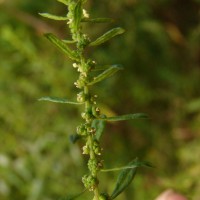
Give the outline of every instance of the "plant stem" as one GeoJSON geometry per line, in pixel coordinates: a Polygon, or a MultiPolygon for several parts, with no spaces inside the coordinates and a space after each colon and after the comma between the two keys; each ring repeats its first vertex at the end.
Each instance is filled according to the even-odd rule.
{"type": "Polygon", "coordinates": [[[99,193],[98,186],[99,182],[97,176],[98,171],[102,168],[102,162],[99,157],[101,149],[100,150],[99,143],[95,137],[96,130],[92,125],[93,120],[97,118],[96,112],[100,112],[95,105],[96,103],[94,99],[95,97],[90,94],[88,83],[89,83],[89,77],[91,69],[95,62],[85,58],[84,54],[85,48],[89,42],[89,39],[87,35],[82,33],[82,29],[80,21],[83,16],[86,18],[89,16],[83,8],[83,4],[85,1],[78,0],[76,4],[75,1],[71,0],[68,7],[69,11],[67,16],[69,17],[68,23],[72,37],[76,44],[76,48],[75,52],[78,58],[76,64],[75,62],[73,66],[78,69],[79,75],[79,79],[75,83],[76,87],[82,91],[77,95],[77,101],[85,104],[84,113],[82,113],[82,117],[84,121],[81,125],[77,127],[77,133],[83,137],[87,141],[83,149],[83,154],[89,154],[88,164],[89,174],[83,176],[82,179],[84,186],[89,190],[94,192],[94,200],[99,200],[99,193]]]}
{"type": "Polygon", "coordinates": [[[99,200],[99,192],[98,188],[99,187],[95,188],[94,193],[94,200],[99,200]]]}
{"type": "MultiPolygon", "coordinates": [[[[93,163],[97,163],[98,165],[98,158],[94,151],[94,145],[95,147],[94,141],[95,137],[94,136],[94,132],[92,131],[91,132],[89,131],[86,143],[87,144],[89,145],[89,157],[88,166],[91,160],[93,163]]],[[[91,167],[89,167],[90,173],[95,181],[95,185],[93,185],[91,190],[93,190],[94,194],[94,200],[99,200],[98,180],[97,173],[98,173],[98,169],[96,165],[94,165],[91,170],[91,167]]],[[[92,105],[93,107],[94,102],[92,102],[90,98],[85,102],[85,113],[90,113],[91,111],[92,105]]],[[[89,118],[91,117],[89,114],[88,118],[85,119],[85,122],[88,123],[88,130],[91,130],[92,130],[92,124],[93,119],[89,118]]],[[[85,86],[84,89],[84,93],[87,97],[91,97],[88,86],[85,86]]],[[[94,117],[93,115],[92,118],[94,117]]]]}

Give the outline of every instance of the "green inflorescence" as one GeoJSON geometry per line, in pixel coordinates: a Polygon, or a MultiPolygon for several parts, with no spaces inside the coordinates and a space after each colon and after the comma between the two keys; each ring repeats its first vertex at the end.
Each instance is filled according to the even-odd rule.
{"type": "MultiPolygon", "coordinates": [[[[50,19],[66,21],[71,34],[70,40],[60,39],[51,33],[45,34],[45,37],[70,58],[73,62],[72,66],[79,72],[79,77],[74,84],[80,90],[77,95],[76,102],[73,102],[62,98],[54,97],[42,97],[40,100],[50,101],[58,103],[84,104],[84,109],[81,115],[83,121],[76,129],[77,135],[85,141],[85,144],[82,149],[82,153],[89,155],[88,163],[87,163],[89,172],[81,178],[86,189],[94,192],[94,200],[99,200],[114,199],[117,195],[110,196],[107,194],[100,194],[98,186],[99,182],[98,174],[103,168],[103,161],[101,157],[102,149],[99,142],[104,126],[104,121],[116,121],[133,119],[138,118],[146,118],[147,116],[141,113],[118,116],[109,118],[102,114],[100,109],[97,105],[97,95],[91,93],[90,87],[110,76],[122,69],[122,65],[107,65],[99,67],[95,61],[85,56],[85,51],[86,47],[101,45],[103,43],[120,34],[124,33],[124,29],[119,27],[111,29],[95,40],[91,41],[88,35],[82,32],[82,27],[83,23],[103,23],[112,22],[112,20],[108,18],[98,18],[92,19],[83,7],[87,0],[56,0],[68,7],[68,12],[66,16],[58,16],[46,13],[41,13],[42,16],[50,19]],[[97,76],[92,76],[92,71],[101,71],[97,76]],[[75,48],[72,49],[66,41],[70,41],[71,44],[75,44],[75,48]]],[[[123,172],[123,184],[128,185],[133,178],[132,176],[128,177],[130,173],[127,173],[133,170],[133,175],[138,165],[136,164],[131,168],[125,168],[123,172]]],[[[119,187],[119,192],[117,188],[114,189],[115,193],[121,193],[123,187],[119,187]]],[[[120,185],[120,182],[117,182],[117,187],[120,185]]]]}

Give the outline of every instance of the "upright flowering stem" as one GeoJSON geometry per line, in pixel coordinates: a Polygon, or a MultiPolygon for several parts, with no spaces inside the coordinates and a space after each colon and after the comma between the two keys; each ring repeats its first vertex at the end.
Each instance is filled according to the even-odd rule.
{"type": "Polygon", "coordinates": [[[76,48],[77,46],[76,52],[79,58],[78,62],[74,63],[73,66],[77,68],[78,72],[80,72],[79,78],[75,83],[76,87],[80,89],[80,93],[78,93],[77,97],[77,101],[85,104],[85,108],[83,114],[82,112],[82,117],[84,121],[81,125],[77,127],[77,133],[85,138],[87,144],[83,148],[83,154],[88,154],[89,156],[88,164],[89,174],[83,176],[82,180],[85,187],[89,189],[90,191],[94,191],[94,200],[99,200],[99,196],[98,185],[99,182],[97,176],[98,172],[102,166],[102,162],[100,158],[100,148],[98,143],[95,138],[95,134],[96,130],[92,127],[92,123],[98,114],[99,110],[95,105],[96,104],[95,97],[97,96],[92,96],[89,89],[88,82],[88,78],[92,68],[95,62],[85,58],[84,55],[84,50],[89,41],[88,37],[82,33],[81,27],[81,23],[77,23],[77,19],[74,18],[76,13],[75,9],[81,10],[81,15],[84,15],[83,17],[89,17],[85,10],[82,9],[82,3],[79,4],[80,8],[77,8],[77,4],[75,4],[71,1],[69,5],[68,22],[72,36],[72,39],[76,41],[76,48]]]}
{"type": "Polygon", "coordinates": [[[54,97],[43,97],[39,100],[53,101],[51,102],[74,104],[84,104],[84,110],[81,114],[83,121],[77,128],[77,133],[80,138],[84,139],[85,143],[82,149],[83,154],[88,155],[88,163],[87,163],[89,172],[81,178],[86,189],[93,192],[94,196],[93,200],[113,200],[130,184],[134,177],[138,166],[145,165],[136,159],[135,159],[126,166],[107,170],[103,169],[103,161],[101,158],[101,153],[102,149],[99,144],[99,141],[104,128],[105,121],[119,121],[143,118],[147,118],[147,115],[143,113],[129,114],[119,116],[109,117],[100,114],[100,110],[96,105],[96,101],[97,95],[91,94],[90,88],[92,85],[97,83],[112,75],[123,68],[122,66],[117,64],[113,65],[107,65],[99,67],[96,66],[96,62],[90,59],[85,57],[85,48],[88,46],[98,46],[116,36],[124,33],[124,29],[119,27],[111,29],[95,40],[91,42],[88,36],[82,32],[82,28],[81,26],[82,22],[105,23],[113,21],[108,18],[89,18],[89,14],[83,8],[83,4],[88,0],[56,0],[62,3],[68,7],[68,12],[67,16],[59,16],[46,13],[41,13],[42,16],[55,20],[66,20],[71,33],[72,40],[68,41],[60,39],[51,33],[44,34],[48,39],[72,60],[74,61],[73,66],[79,73],[79,78],[74,84],[80,90],[77,96],[77,101],[75,102],[66,99],[54,97]],[[116,185],[111,195],[103,193],[99,194],[98,184],[99,186],[98,174],[99,170],[103,171],[122,170],[117,180],[116,185]],[[91,72],[95,69],[102,72],[94,77],[91,72]],[[75,49],[70,47],[67,43],[71,43],[75,44],[75,49]]]}

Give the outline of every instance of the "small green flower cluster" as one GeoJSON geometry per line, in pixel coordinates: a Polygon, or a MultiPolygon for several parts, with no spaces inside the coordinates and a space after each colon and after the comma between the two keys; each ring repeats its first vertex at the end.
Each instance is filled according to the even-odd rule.
{"type": "Polygon", "coordinates": [[[82,181],[85,187],[86,188],[90,190],[88,191],[94,191],[94,190],[97,186],[99,182],[95,176],[89,175],[85,175],[82,177],[82,181]]]}
{"type": "Polygon", "coordinates": [[[81,30],[81,26],[79,26],[80,20],[83,18],[88,18],[89,16],[85,9],[82,9],[82,3],[83,5],[84,1],[81,2],[81,4],[75,4],[77,3],[72,0],[69,0],[68,3],[68,13],[67,15],[68,21],[67,23],[71,32],[72,37],[73,41],[76,41],[77,43],[77,49],[80,50],[84,49],[90,41],[87,35],[82,33],[81,30]],[[75,14],[81,15],[81,19],[80,17],[78,22],[75,14]],[[78,13],[75,13],[76,12],[78,13]]]}
{"type": "Polygon", "coordinates": [[[76,41],[77,49],[76,53],[80,59],[75,63],[73,63],[73,67],[77,69],[80,74],[78,80],[74,83],[76,87],[83,90],[77,94],[77,102],[85,104],[85,111],[81,115],[84,121],[82,124],[77,127],[77,134],[86,140],[86,144],[83,148],[83,154],[88,154],[90,157],[88,161],[88,168],[91,174],[87,175],[84,175],[82,179],[85,187],[92,191],[96,188],[98,184],[97,173],[103,166],[103,161],[99,157],[101,154],[102,149],[101,148],[98,141],[95,138],[96,129],[92,125],[92,121],[97,118],[100,114],[100,109],[96,105],[96,101],[97,95],[91,95],[89,91],[88,83],[90,82],[89,77],[90,71],[95,67],[96,63],[90,59],[86,59],[83,55],[85,47],[87,46],[90,41],[89,37],[85,34],[82,33],[80,25],[76,25],[79,23],[76,18],[75,14],[79,11],[79,16],[81,12],[80,20],[84,18],[88,18],[89,16],[85,9],[82,9],[82,4],[78,4],[71,2],[68,7],[69,11],[67,16],[68,18],[68,23],[73,40],[76,41]],[[75,13],[75,9],[77,10],[75,13]]]}

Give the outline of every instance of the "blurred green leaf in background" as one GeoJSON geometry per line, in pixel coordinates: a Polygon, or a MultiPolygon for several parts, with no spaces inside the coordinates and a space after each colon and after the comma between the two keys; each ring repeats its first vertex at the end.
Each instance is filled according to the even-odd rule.
{"type": "MultiPolygon", "coordinates": [[[[116,19],[116,23],[126,30],[124,37],[120,37],[116,40],[102,44],[100,48],[87,52],[98,60],[102,60],[106,63],[122,63],[124,67],[122,74],[108,79],[103,83],[99,83],[95,88],[101,102],[101,106],[104,113],[109,116],[114,116],[129,113],[146,112],[150,117],[149,121],[129,121],[124,124],[119,122],[113,127],[113,122],[109,123],[107,131],[103,134],[104,142],[106,168],[109,168],[115,164],[124,163],[136,156],[154,163],[157,169],[145,169],[134,179],[135,183],[128,188],[125,193],[118,197],[119,200],[139,199],[153,199],[164,189],[169,187],[179,190],[193,200],[199,200],[200,196],[200,169],[199,155],[200,149],[200,39],[200,29],[199,14],[200,2],[196,0],[187,1],[153,0],[146,1],[134,0],[101,1],[91,0],[87,5],[94,19],[100,16],[105,16],[116,19]]],[[[31,200],[44,200],[57,199],[68,193],[73,194],[83,189],[80,178],[85,171],[79,145],[70,143],[69,136],[75,133],[75,128],[80,119],[77,114],[79,107],[62,104],[44,103],[36,100],[42,96],[75,97],[76,89],[72,83],[76,80],[77,74],[73,69],[70,62],[41,35],[45,32],[51,32],[64,38],[68,36],[69,32],[61,23],[42,18],[37,14],[42,12],[65,14],[63,7],[52,0],[41,1],[27,0],[0,0],[0,140],[0,200],[16,199],[31,200]]],[[[110,29],[112,25],[106,23],[99,26],[91,25],[86,25],[94,42],[98,34],[110,29]]],[[[104,182],[101,186],[105,191],[114,189],[113,177],[117,175],[113,172],[103,175],[104,182]]],[[[88,194],[84,194],[83,199],[89,199],[88,194]]]]}

